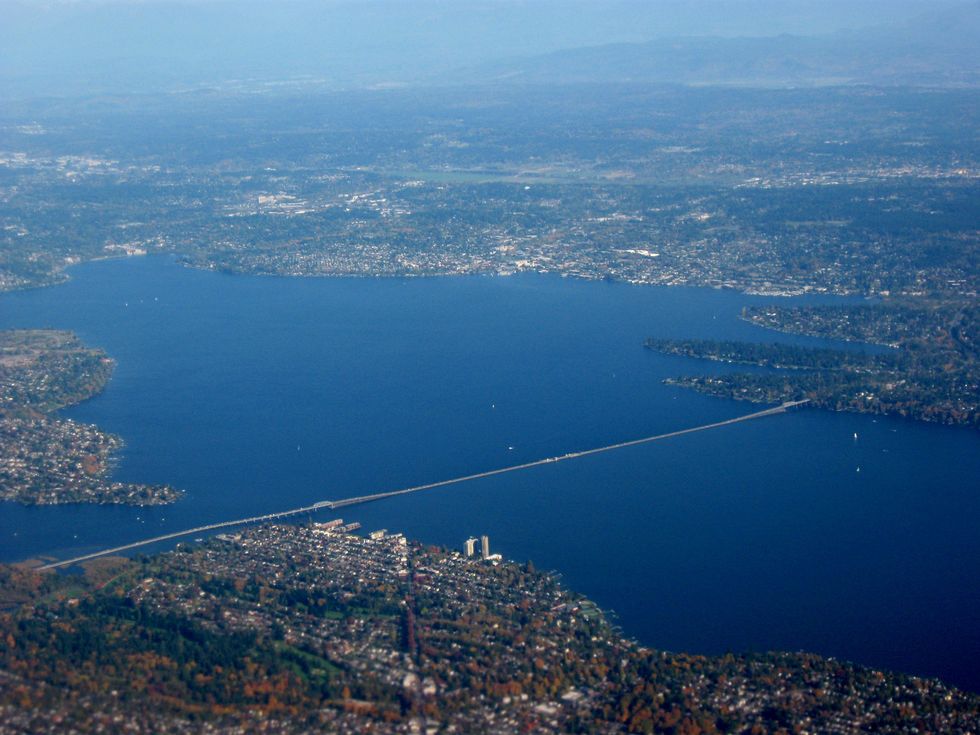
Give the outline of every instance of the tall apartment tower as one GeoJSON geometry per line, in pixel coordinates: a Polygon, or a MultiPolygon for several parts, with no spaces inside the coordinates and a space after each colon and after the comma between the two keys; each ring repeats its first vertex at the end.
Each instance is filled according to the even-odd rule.
{"type": "Polygon", "coordinates": [[[476,538],[470,538],[465,541],[464,546],[464,553],[467,558],[474,556],[475,552],[476,538]]]}
{"type": "Polygon", "coordinates": [[[486,535],[482,535],[480,541],[481,539],[481,555],[484,560],[488,559],[490,555],[489,537],[486,535]]]}

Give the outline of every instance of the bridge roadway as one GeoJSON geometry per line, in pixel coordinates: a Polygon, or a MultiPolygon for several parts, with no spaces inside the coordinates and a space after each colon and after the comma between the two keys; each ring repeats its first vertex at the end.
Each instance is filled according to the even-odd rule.
{"type": "Polygon", "coordinates": [[[332,501],[326,500],[289,510],[229,521],[224,521],[166,534],[68,559],[47,564],[38,568],[44,570],[73,565],[92,559],[182,537],[230,527],[275,520],[325,509],[332,510],[480,479],[517,471],[644,444],[692,433],[704,431],[782,413],[791,408],[808,403],[808,400],[786,402],[778,406],[727,420],[571,453],[455,478],[406,488],[332,501]]]}

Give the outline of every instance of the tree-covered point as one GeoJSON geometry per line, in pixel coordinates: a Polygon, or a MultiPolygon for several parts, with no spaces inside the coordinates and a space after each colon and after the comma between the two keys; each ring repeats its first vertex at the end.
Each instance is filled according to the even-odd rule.
{"type": "Polygon", "coordinates": [[[782,343],[765,343],[687,339],[663,339],[649,338],[644,343],[647,348],[661,353],[679,356],[787,369],[804,369],[858,371],[899,370],[905,363],[905,357],[898,353],[869,353],[819,348],[810,348],[782,343]]]}
{"type": "Polygon", "coordinates": [[[980,426],[980,353],[977,338],[980,328],[980,308],[968,301],[924,301],[861,305],[790,307],[776,306],[754,307],[743,312],[743,317],[754,324],[810,336],[888,344],[896,348],[886,353],[837,350],[783,344],[727,341],[647,339],[646,347],[666,354],[775,368],[775,373],[677,377],[668,382],[719,397],[768,403],[807,399],[815,406],[837,410],[896,415],[938,423],[980,426]]]}
{"type": "Polygon", "coordinates": [[[103,351],[87,347],[71,332],[53,330],[0,330],[0,415],[47,413],[78,403],[100,392],[111,377],[113,362],[103,351]]]}
{"type": "Polygon", "coordinates": [[[881,303],[856,305],[783,306],[777,305],[755,306],[744,309],[741,317],[754,324],[783,332],[819,337],[879,344],[919,351],[924,348],[962,353],[964,357],[976,359],[980,356],[980,307],[975,300],[951,299],[946,300],[922,299],[918,300],[885,301],[881,303]]]}
{"type": "Polygon", "coordinates": [[[980,427],[980,409],[978,405],[978,382],[976,377],[918,375],[887,379],[879,375],[861,375],[824,371],[769,374],[734,374],[707,376],[687,376],[669,379],[665,382],[717,397],[761,403],[772,403],[808,399],[813,407],[852,412],[891,415],[935,423],[980,427]]]}

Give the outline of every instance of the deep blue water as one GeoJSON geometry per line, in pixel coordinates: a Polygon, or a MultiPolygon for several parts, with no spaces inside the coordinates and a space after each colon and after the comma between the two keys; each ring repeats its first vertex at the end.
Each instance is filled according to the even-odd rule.
{"type": "MultiPolygon", "coordinates": [[[[69,327],[119,361],[105,393],[65,413],[122,435],[128,443],[116,475],[123,480],[170,483],[188,491],[179,505],[161,509],[0,506],[0,560],[71,555],[203,523],[426,482],[729,418],[756,410],[751,405],[713,399],[660,384],[664,376],[733,368],[658,355],[641,347],[646,336],[686,336],[772,340],[776,336],[736,319],[743,305],[771,301],[718,290],[650,288],[539,276],[424,279],[289,279],[228,276],[180,268],[162,257],[101,262],[78,267],[64,286],[0,296],[0,327],[69,327]]],[[[656,648],[710,653],[750,650],[808,650],[872,665],[941,678],[980,691],[980,436],[973,430],[933,427],[905,421],[808,410],[346,510],[344,518],[456,547],[469,535],[488,533],[494,551],[563,573],[565,582],[615,612],[627,633],[656,648]]],[[[798,343],[833,344],[819,340],[779,336],[798,343]]]]}

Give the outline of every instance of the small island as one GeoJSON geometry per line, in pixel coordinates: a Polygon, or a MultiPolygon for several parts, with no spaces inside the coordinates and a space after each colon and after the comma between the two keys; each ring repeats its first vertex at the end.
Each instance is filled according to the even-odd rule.
{"type": "Polygon", "coordinates": [[[729,654],[715,657],[652,650],[624,637],[594,604],[527,563],[477,559],[378,530],[362,538],[337,519],[323,524],[258,526],[148,558],[109,558],[86,563],[84,576],[44,573],[21,566],[0,566],[0,734],[130,732],[207,733],[297,732],[370,733],[609,733],[976,732],[980,724],[980,698],[933,680],[879,671],[806,653],[729,654]]]}
{"type": "Polygon", "coordinates": [[[74,503],[120,504],[144,506],[172,503],[181,496],[182,492],[169,486],[113,482],[108,480],[114,455],[122,446],[122,438],[103,432],[98,427],[56,417],[55,411],[81,402],[100,392],[108,382],[114,366],[113,361],[101,350],[88,348],[71,332],[52,330],[13,330],[0,332],[0,499],[35,505],[74,503]]]}

